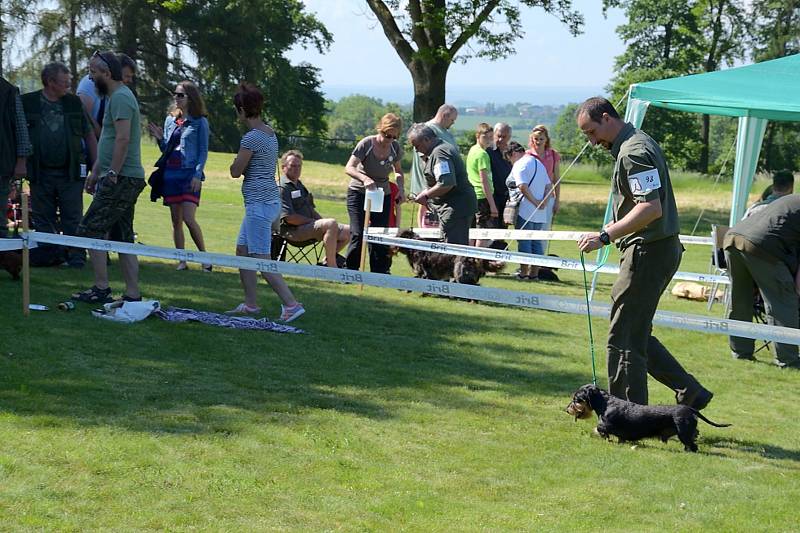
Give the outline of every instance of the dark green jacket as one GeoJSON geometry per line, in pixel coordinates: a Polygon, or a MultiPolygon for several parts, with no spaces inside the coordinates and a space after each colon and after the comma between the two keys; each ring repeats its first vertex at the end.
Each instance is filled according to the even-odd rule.
{"type": "Polygon", "coordinates": [[[16,109],[15,97],[17,89],[0,77],[0,177],[7,177],[13,175],[17,159],[15,115],[16,109]]]}
{"type": "MultiPolygon", "coordinates": [[[[83,151],[81,142],[87,129],[86,123],[87,119],[80,98],[72,94],[66,94],[61,100],[64,114],[65,126],[69,156],[68,170],[70,178],[77,180],[81,179],[80,167],[83,157],[83,151]]],[[[32,156],[28,158],[28,175],[32,182],[39,176],[40,155],[43,151],[40,145],[41,107],[42,90],[22,95],[23,106],[27,120],[33,152],[32,156]]]]}

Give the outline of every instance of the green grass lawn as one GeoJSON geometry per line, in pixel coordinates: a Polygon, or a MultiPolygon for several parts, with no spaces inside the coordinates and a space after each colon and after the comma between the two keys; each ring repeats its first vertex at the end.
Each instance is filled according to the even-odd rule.
{"type": "MultiPolygon", "coordinates": [[[[637,446],[608,443],[592,436],[592,422],[575,422],[563,411],[574,389],[591,380],[586,317],[434,298],[397,291],[288,278],[290,286],[309,311],[296,323],[306,335],[286,335],[148,320],[134,325],[109,324],[90,317],[88,304],[70,313],[53,311],[20,316],[20,284],[0,272],[0,488],[0,530],[83,530],[254,531],[274,530],[549,531],[796,531],[800,483],[800,440],[794,418],[800,374],[771,367],[763,351],[757,364],[730,360],[725,337],[660,328],[655,333],[716,396],[705,413],[715,421],[735,424],[724,430],[700,424],[699,454],[684,453],[679,442],[644,441],[637,446]]],[[[172,263],[142,258],[141,281],[144,294],[172,305],[219,311],[235,306],[243,295],[234,270],[176,272],[172,263]]],[[[198,214],[210,251],[232,252],[242,213],[239,183],[224,177],[232,155],[213,154],[198,214]]],[[[554,229],[590,229],[600,225],[609,185],[586,168],[586,178],[564,186],[564,207],[554,229]]],[[[730,189],[676,176],[676,191],[686,234],[703,208],[709,221],[726,221],[730,189]]],[[[34,269],[31,301],[54,306],[74,290],[91,284],[90,270],[34,269]]],[[[343,167],[310,162],[305,165],[305,182],[318,194],[320,211],[345,219],[343,167]]],[[[137,207],[136,228],[143,243],[172,246],[168,208],[148,202],[145,191],[137,207]]],[[[521,284],[512,279],[510,264],[505,275],[485,277],[482,285],[583,298],[580,273],[560,271],[564,283],[521,284]]],[[[708,272],[709,248],[690,246],[681,270],[708,272]]],[[[703,314],[706,305],[663,296],[661,309],[703,314]]],[[[278,299],[262,283],[259,301],[271,318],[278,314],[278,299]]],[[[656,403],[674,402],[666,388],[652,381],[650,398],[656,403]]],[[[557,242],[550,249],[564,257],[577,257],[573,243],[557,242]]],[[[597,301],[607,301],[612,276],[601,276],[597,301]]],[[[602,348],[607,322],[595,319],[594,333],[602,348]]],[[[392,272],[409,275],[404,257],[398,257],[392,272]]],[[[111,286],[121,290],[119,270],[114,260],[111,286]]],[[[155,151],[147,148],[144,159],[155,160],[155,151]]]]}

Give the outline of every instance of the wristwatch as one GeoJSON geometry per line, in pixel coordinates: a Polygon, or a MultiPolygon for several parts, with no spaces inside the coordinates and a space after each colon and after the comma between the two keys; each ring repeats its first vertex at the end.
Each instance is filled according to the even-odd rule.
{"type": "Polygon", "coordinates": [[[604,230],[602,230],[599,234],[599,239],[601,243],[605,246],[606,245],[610,245],[611,241],[611,239],[608,233],[604,230]]]}

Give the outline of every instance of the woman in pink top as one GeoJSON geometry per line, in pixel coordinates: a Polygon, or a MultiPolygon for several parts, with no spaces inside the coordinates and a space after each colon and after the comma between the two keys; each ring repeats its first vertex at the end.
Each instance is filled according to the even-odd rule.
{"type": "Polygon", "coordinates": [[[558,212],[560,204],[560,184],[558,183],[560,178],[560,154],[550,146],[550,139],[548,129],[543,125],[537,125],[532,130],[529,137],[529,145],[530,149],[528,153],[535,156],[544,164],[553,187],[555,188],[554,197],[547,202],[547,221],[544,229],[551,229],[554,215],[558,212]]]}

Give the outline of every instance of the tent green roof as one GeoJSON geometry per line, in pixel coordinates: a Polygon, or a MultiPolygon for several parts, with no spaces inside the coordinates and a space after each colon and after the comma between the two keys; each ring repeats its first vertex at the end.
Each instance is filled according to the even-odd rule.
{"type": "Polygon", "coordinates": [[[632,85],[630,97],[647,101],[654,106],[683,111],[726,116],[759,118],[777,121],[800,121],[800,54],[725,70],[654,81],[632,85]]]}

